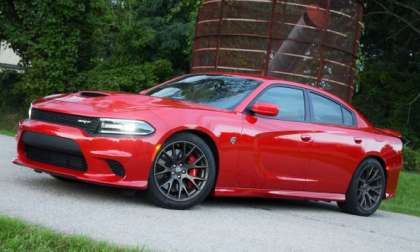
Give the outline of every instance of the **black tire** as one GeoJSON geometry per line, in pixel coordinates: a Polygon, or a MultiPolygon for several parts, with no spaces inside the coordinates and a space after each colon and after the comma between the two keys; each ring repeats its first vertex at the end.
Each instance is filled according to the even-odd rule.
{"type": "Polygon", "coordinates": [[[196,135],[189,133],[180,133],[170,138],[161,148],[157,155],[150,173],[149,180],[148,193],[149,197],[153,203],[161,207],[180,210],[187,209],[202,202],[210,193],[214,186],[216,178],[216,164],[214,154],[205,141],[196,135]]]}
{"type": "Polygon", "coordinates": [[[353,177],[346,195],[346,201],[342,202],[337,202],[339,208],[348,213],[361,216],[371,216],[379,207],[385,194],[386,176],[382,166],[376,159],[370,158],[362,162],[356,171],[353,177]]]}

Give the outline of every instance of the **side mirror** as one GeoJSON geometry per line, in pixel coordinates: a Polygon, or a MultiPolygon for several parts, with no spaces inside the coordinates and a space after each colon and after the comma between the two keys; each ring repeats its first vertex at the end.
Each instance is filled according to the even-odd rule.
{"type": "Polygon", "coordinates": [[[271,116],[273,117],[278,115],[279,113],[279,109],[277,105],[269,103],[255,103],[251,108],[250,110],[256,114],[262,115],[265,116],[271,116]]]}

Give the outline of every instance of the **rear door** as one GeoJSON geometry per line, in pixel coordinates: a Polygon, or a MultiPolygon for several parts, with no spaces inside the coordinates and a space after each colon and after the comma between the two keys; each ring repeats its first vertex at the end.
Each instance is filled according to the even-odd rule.
{"type": "Polygon", "coordinates": [[[362,146],[363,142],[363,137],[356,127],[355,117],[349,108],[319,93],[308,91],[308,98],[310,104],[311,118],[310,130],[311,144],[306,150],[306,155],[311,158],[307,172],[307,181],[306,190],[316,192],[345,193],[354,171],[364,154],[362,146]]]}

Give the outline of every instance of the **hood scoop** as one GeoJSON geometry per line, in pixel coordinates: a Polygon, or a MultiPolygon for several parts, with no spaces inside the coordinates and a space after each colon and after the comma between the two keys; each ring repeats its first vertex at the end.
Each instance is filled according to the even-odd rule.
{"type": "Polygon", "coordinates": [[[79,96],[87,98],[104,97],[109,95],[106,93],[95,91],[83,91],[79,93],[79,96]]]}

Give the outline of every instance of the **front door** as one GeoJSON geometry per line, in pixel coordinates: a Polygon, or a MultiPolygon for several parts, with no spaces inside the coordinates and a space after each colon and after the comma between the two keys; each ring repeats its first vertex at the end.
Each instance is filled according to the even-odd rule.
{"type": "Polygon", "coordinates": [[[257,179],[257,187],[262,189],[285,190],[292,190],[301,191],[305,189],[306,180],[306,176],[305,172],[309,164],[309,157],[305,155],[305,151],[311,140],[307,135],[306,111],[305,94],[303,89],[286,86],[274,85],[264,90],[250,105],[258,102],[265,103],[270,103],[278,105],[280,111],[278,115],[274,117],[270,117],[250,114],[244,115],[244,123],[242,140],[243,146],[239,160],[239,167],[252,167],[256,169],[257,179]]]}

